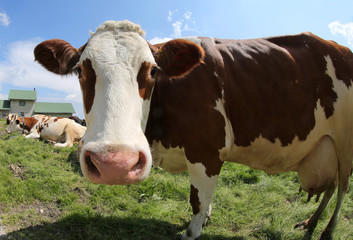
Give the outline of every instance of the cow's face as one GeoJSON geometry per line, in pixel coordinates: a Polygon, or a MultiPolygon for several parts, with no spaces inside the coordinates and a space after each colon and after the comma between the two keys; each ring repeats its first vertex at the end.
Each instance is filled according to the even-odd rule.
{"type": "Polygon", "coordinates": [[[10,120],[6,130],[8,134],[13,133],[18,131],[22,131],[21,123],[19,119],[15,118],[11,119],[13,120],[10,120]]]}
{"type": "Polygon", "coordinates": [[[8,114],[7,113],[6,122],[6,123],[4,124],[9,125],[12,120],[16,117],[18,117],[16,115],[8,114]]]}
{"type": "Polygon", "coordinates": [[[92,182],[106,184],[127,184],[139,182],[148,176],[152,163],[152,158],[147,139],[144,134],[149,112],[149,105],[152,94],[154,83],[161,78],[180,77],[188,72],[200,63],[203,57],[203,50],[196,44],[183,40],[175,40],[155,47],[149,44],[141,37],[142,31],[139,26],[128,21],[116,22],[109,21],[102,24],[83,47],[76,49],[63,40],[48,40],[38,45],[35,50],[35,58],[45,67],[54,73],[65,74],[77,72],[82,92],[87,128],[86,135],[80,145],[80,163],[83,174],[92,182]]]}

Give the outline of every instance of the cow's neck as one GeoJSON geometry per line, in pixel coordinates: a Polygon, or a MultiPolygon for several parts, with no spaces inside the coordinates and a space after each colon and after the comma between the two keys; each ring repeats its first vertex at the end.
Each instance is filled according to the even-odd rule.
{"type": "Polygon", "coordinates": [[[22,123],[21,127],[23,130],[23,128],[28,131],[30,131],[38,121],[38,120],[35,119],[30,117],[26,117],[20,120],[22,123]]]}
{"type": "Polygon", "coordinates": [[[154,141],[152,140],[160,140],[163,134],[163,128],[164,110],[163,106],[161,103],[163,102],[162,97],[160,93],[160,88],[161,88],[160,84],[156,83],[153,89],[151,96],[149,111],[149,112],[147,120],[145,133],[146,137],[150,144],[154,141]]]}

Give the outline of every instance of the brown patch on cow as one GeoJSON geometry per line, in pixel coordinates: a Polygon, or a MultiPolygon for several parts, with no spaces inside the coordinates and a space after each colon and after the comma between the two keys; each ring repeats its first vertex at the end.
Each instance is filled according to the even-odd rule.
{"type": "Polygon", "coordinates": [[[154,74],[156,69],[152,69],[157,67],[152,65],[154,64],[147,62],[143,62],[141,65],[139,72],[137,76],[137,80],[139,88],[139,94],[142,99],[147,100],[145,99],[150,99],[154,83],[154,80],[151,74],[154,74]]]}
{"type": "Polygon", "coordinates": [[[198,196],[198,192],[199,192],[197,188],[195,188],[191,183],[190,198],[190,203],[192,207],[193,211],[194,216],[195,215],[199,213],[200,211],[200,206],[201,204],[198,196]]]}
{"type": "Polygon", "coordinates": [[[57,74],[64,75],[68,74],[73,72],[74,68],[80,57],[79,51],[75,48],[71,46],[71,44],[63,40],[57,39],[51,39],[53,40],[48,40],[41,43],[37,45],[34,51],[35,60],[39,62],[42,65],[48,70],[57,74]]]}
{"type": "Polygon", "coordinates": [[[164,70],[167,76],[174,78],[181,78],[187,74],[200,64],[203,60],[205,55],[203,48],[196,44],[190,41],[182,39],[175,39],[177,40],[172,40],[165,43],[156,45],[154,48],[151,48],[152,52],[155,51],[154,54],[155,59],[161,69],[164,70]],[[160,49],[157,52],[156,49],[160,49]]]}
{"type": "Polygon", "coordinates": [[[83,96],[83,100],[86,113],[87,114],[90,112],[92,107],[95,95],[96,75],[94,69],[92,68],[91,61],[88,59],[83,61],[81,67],[80,65],[81,71],[81,73],[79,77],[80,83],[81,88],[83,96]]]}
{"type": "Polygon", "coordinates": [[[225,108],[229,110],[229,118],[234,131],[235,139],[234,143],[239,146],[250,146],[255,139],[261,136],[273,143],[278,138],[283,146],[290,144],[296,137],[303,142],[315,125],[315,111],[318,101],[323,108],[327,118],[332,116],[337,95],[333,88],[332,80],[326,73],[327,64],[324,57],[329,55],[333,61],[337,77],[343,81],[347,87],[351,85],[351,81],[353,74],[353,57],[351,51],[332,42],[323,40],[311,34],[302,34],[294,36],[277,37],[265,39],[234,41],[229,41],[218,40],[219,44],[216,48],[224,61],[224,68],[219,74],[224,84],[225,108]]]}
{"type": "Polygon", "coordinates": [[[23,121],[24,123],[24,129],[28,131],[30,131],[35,125],[35,124],[39,121],[32,117],[24,117],[26,118],[18,118],[19,122],[20,120],[20,125],[22,129],[23,127],[23,121]],[[24,122],[23,120],[24,119],[24,122]]]}
{"type": "Polygon", "coordinates": [[[61,117],[56,117],[54,120],[54,122],[56,122],[61,119],[64,119],[61,117]]]}
{"type": "MultiPolygon", "coordinates": [[[[202,163],[206,169],[206,173],[208,177],[218,175],[223,162],[219,161],[219,150],[225,146],[225,121],[223,116],[215,109],[216,101],[222,98],[222,85],[221,80],[215,77],[213,68],[201,64],[183,78],[176,79],[172,79],[167,75],[159,72],[155,83],[151,101],[150,113],[145,133],[151,144],[153,140],[161,142],[165,148],[184,148],[186,157],[190,163],[202,163]]],[[[206,64],[213,60],[206,56],[204,60],[206,64]]]]}

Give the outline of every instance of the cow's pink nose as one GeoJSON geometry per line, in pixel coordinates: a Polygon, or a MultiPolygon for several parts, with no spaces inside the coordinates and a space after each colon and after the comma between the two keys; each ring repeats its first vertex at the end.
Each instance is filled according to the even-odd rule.
{"type": "Polygon", "coordinates": [[[101,184],[118,185],[129,184],[136,183],[142,180],[141,176],[145,169],[146,161],[146,157],[144,153],[139,151],[133,151],[127,148],[115,147],[113,152],[112,150],[95,152],[86,150],[84,154],[84,161],[83,161],[87,171],[84,171],[85,175],[90,181],[101,184]]]}

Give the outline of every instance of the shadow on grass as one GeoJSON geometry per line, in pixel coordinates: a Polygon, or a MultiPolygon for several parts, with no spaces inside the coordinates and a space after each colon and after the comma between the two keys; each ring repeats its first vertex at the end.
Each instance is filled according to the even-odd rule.
{"type": "Polygon", "coordinates": [[[81,176],[82,174],[79,161],[77,154],[77,152],[76,148],[72,151],[71,151],[68,157],[68,160],[67,160],[71,165],[72,169],[75,173],[79,173],[81,176]]]}
{"type": "MultiPolygon", "coordinates": [[[[41,225],[29,227],[8,233],[6,235],[0,236],[0,240],[34,240],[38,239],[43,240],[111,240],[169,240],[179,239],[178,233],[187,228],[184,226],[177,226],[168,222],[157,220],[126,217],[127,218],[96,216],[89,217],[79,214],[72,214],[72,215],[65,217],[58,221],[53,223],[45,223],[41,225]]],[[[228,237],[209,235],[207,234],[197,239],[210,240],[245,240],[245,238],[239,237],[228,237]]]]}

